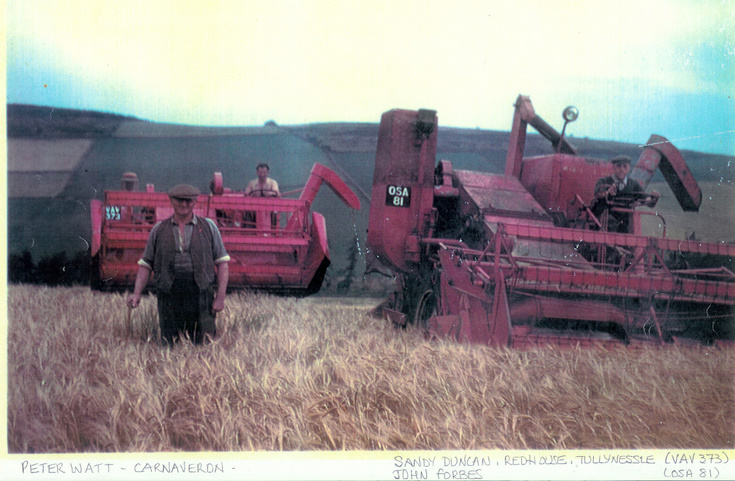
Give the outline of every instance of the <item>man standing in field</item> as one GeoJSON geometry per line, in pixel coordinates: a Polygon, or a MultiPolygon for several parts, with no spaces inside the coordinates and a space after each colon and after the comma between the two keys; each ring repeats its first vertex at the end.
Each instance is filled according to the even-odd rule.
{"type": "Polygon", "coordinates": [[[268,177],[269,173],[269,167],[267,163],[259,163],[256,168],[257,178],[250,181],[244,192],[245,196],[278,197],[280,197],[280,193],[278,184],[275,180],[268,177]]]}
{"type": "Polygon", "coordinates": [[[156,224],[151,231],[143,256],[140,260],[133,293],[126,300],[130,308],[137,307],[152,270],[154,285],[157,291],[159,320],[162,342],[172,345],[180,334],[188,336],[196,345],[216,335],[215,313],[223,310],[229,274],[228,263],[230,259],[223,244],[220,232],[212,220],[195,215],[193,211],[200,191],[191,185],[181,184],[169,190],[168,195],[175,214],[171,217],[156,224]]]}

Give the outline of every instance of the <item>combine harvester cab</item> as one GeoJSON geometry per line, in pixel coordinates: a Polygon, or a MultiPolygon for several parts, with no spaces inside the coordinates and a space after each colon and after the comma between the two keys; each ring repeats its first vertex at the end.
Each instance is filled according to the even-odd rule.
{"type": "MultiPolygon", "coordinates": [[[[320,164],[314,164],[309,178],[298,199],[267,197],[247,197],[224,188],[221,174],[216,172],[210,186],[211,193],[199,195],[194,213],[214,220],[221,232],[224,244],[230,256],[228,288],[233,289],[249,289],[296,296],[310,295],[319,291],[330,261],[325,216],[311,211],[311,206],[322,184],[326,183],[345,204],[354,209],[360,209],[359,199],[335,172],[320,164]]],[[[150,232],[155,223],[163,220],[174,214],[167,193],[155,192],[153,185],[148,185],[145,192],[137,191],[137,175],[127,172],[123,177],[121,191],[105,191],[103,200],[92,200],[92,288],[98,290],[125,290],[133,287],[138,268],[137,261],[141,258],[150,232]]]]}
{"type": "MultiPolygon", "coordinates": [[[[734,339],[732,306],[735,302],[735,275],[723,266],[699,268],[671,263],[675,256],[709,257],[723,262],[735,255],[735,245],[668,239],[664,230],[659,238],[641,234],[641,216],[658,213],[635,208],[651,198],[641,193],[627,205],[610,208],[633,216],[628,233],[607,232],[602,219],[595,216],[590,206],[597,178],[612,174],[608,161],[580,157],[564,136],[567,123],[577,119],[578,112],[573,106],[564,111],[565,124],[561,134],[536,115],[528,97],[518,96],[504,175],[454,169],[450,161],[436,161],[437,117],[433,110],[392,110],[382,115],[377,146],[367,243],[372,255],[396,275],[397,288],[381,308],[383,315],[398,325],[417,324],[429,337],[448,337],[461,341],[520,348],[542,345],[637,345],[643,341],[717,344],[734,339]],[[523,159],[527,125],[533,126],[552,143],[553,154],[523,159]]],[[[646,188],[656,168],[660,169],[683,210],[698,211],[702,194],[678,150],[663,137],[652,136],[629,176],[646,188]]]]}

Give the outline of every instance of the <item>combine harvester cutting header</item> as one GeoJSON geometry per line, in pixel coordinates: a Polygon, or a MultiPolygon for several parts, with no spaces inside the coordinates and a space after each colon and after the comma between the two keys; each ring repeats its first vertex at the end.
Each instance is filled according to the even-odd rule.
{"type": "MultiPolygon", "coordinates": [[[[345,204],[354,209],[360,209],[360,202],[356,195],[335,172],[320,164],[314,164],[309,178],[298,199],[267,197],[248,197],[224,187],[221,173],[215,173],[210,185],[211,193],[199,195],[194,213],[214,220],[221,232],[224,244],[231,258],[229,269],[229,288],[236,289],[246,288],[280,294],[297,295],[310,295],[319,291],[330,262],[325,219],[321,214],[311,211],[311,206],[322,184],[326,183],[345,204]]],[[[99,290],[132,289],[138,268],[137,261],[141,258],[151,230],[156,223],[174,214],[168,196],[163,192],[155,192],[154,185],[148,184],[145,192],[139,192],[137,174],[125,173],[122,179],[122,191],[105,191],[103,200],[92,200],[92,288],[99,290]]]]}
{"type": "MultiPolygon", "coordinates": [[[[398,325],[417,324],[429,335],[496,346],[524,347],[549,344],[562,346],[686,342],[718,343],[734,339],[732,306],[735,302],[735,275],[724,267],[672,266],[672,257],[705,257],[723,260],[735,256],[735,245],[667,239],[664,226],[661,238],[641,234],[641,215],[658,215],[635,207],[654,203],[648,194],[618,195],[602,215],[596,215],[591,200],[597,179],[611,174],[610,162],[577,156],[576,148],[563,137],[568,123],[577,119],[577,109],[571,106],[564,111],[565,124],[561,134],[536,115],[528,97],[518,96],[504,175],[452,169],[451,161],[436,161],[437,117],[433,110],[391,110],[382,115],[377,148],[367,243],[373,255],[396,274],[397,288],[382,308],[383,314],[398,325]],[[528,124],[550,141],[555,153],[523,159],[528,124]],[[607,230],[607,217],[620,214],[631,216],[628,233],[607,230]]],[[[703,195],[678,150],[663,137],[652,135],[628,178],[637,180],[645,190],[655,170],[659,168],[683,210],[698,211],[703,195]]]]}

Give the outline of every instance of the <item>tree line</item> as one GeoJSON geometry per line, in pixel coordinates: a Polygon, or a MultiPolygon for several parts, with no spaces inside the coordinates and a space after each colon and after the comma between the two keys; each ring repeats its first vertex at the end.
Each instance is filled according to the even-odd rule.
{"type": "Polygon", "coordinates": [[[89,251],[81,251],[70,257],[64,251],[41,258],[36,264],[30,251],[26,250],[19,254],[10,254],[8,261],[8,281],[11,283],[40,284],[53,286],[86,284],[90,282],[91,264],[89,251]]]}

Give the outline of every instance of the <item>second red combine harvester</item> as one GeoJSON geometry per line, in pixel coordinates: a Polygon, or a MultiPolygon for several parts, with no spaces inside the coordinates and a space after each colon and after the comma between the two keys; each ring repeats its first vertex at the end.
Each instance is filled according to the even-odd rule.
{"type": "MultiPolygon", "coordinates": [[[[311,211],[311,206],[322,184],[327,184],[345,204],[354,209],[360,209],[359,199],[334,171],[320,164],[314,164],[309,178],[298,199],[267,197],[249,197],[224,188],[221,174],[216,172],[210,186],[211,193],[199,195],[194,213],[214,220],[221,232],[224,244],[231,258],[229,269],[229,287],[235,289],[243,288],[297,296],[314,294],[319,290],[330,262],[325,219],[323,215],[311,211]]],[[[142,256],[149,234],[154,224],[172,215],[173,211],[167,193],[154,191],[154,186],[148,185],[145,192],[137,191],[137,174],[125,173],[122,180],[122,189],[118,191],[105,191],[103,200],[92,200],[92,289],[132,289],[138,267],[137,262],[142,256]]]]}
{"type": "MultiPolygon", "coordinates": [[[[701,267],[671,262],[673,258],[727,259],[735,256],[735,245],[672,239],[641,234],[641,215],[656,213],[634,209],[647,200],[645,194],[629,200],[629,205],[610,208],[633,216],[629,233],[607,232],[603,219],[593,214],[590,203],[596,180],[612,172],[608,161],[581,157],[563,135],[568,122],[576,120],[577,112],[574,107],[564,110],[565,123],[561,135],[536,114],[528,97],[519,96],[516,105],[504,175],[454,169],[450,161],[436,161],[437,117],[433,110],[392,110],[382,115],[377,146],[367,243],[373,255],[396,275],[397,288],[382,308],[384,315],[398,325],[417,324],[429,335],[496,346],[527,347],[537,345],[637,345],[640,341],[717,343],[734,338],[732,307],[735,302],[735,275],[722,265],[701,267]],[[552,143],[553,154],[523,159],[527,126],[531,125],[552,143]]],[[[698,211],[702,193],[678,150],[663,137],[653,135],[649,140],[630,175],[645,188],[658,167],[684,211],[698,211]]]]}

